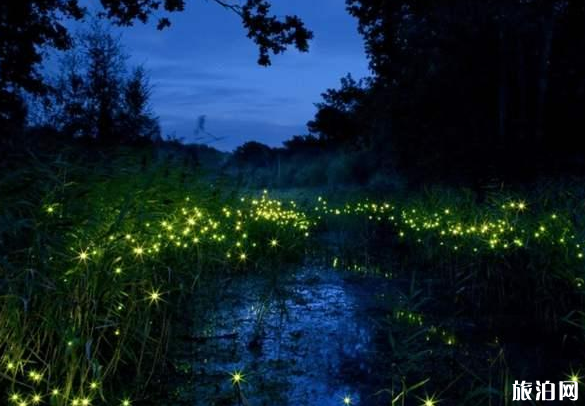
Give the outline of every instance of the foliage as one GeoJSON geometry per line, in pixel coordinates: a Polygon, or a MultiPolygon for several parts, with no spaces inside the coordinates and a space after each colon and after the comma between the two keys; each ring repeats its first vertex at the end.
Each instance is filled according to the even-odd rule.
{"type": "Polygon", "coordinates": [[[347,0],[349,13],[356,18],[373,74],[360,93],[348,92],[348,83],[344,83],[339,90],[325,93],[311,131],[325,139],[338,139],[337,144],[374,145],[383,159],[400,167],[401,171],[415,181],[483,183],[494,177],[510,181],[529,180],[543,174],[580,173],[584,165],[582,157],[585,146],[580,136],[585,125],[581,111],[585,103],[585,61],[576,50],[582,48],[585,38],[580,26],[584,11],[580,1],[510,1],[498,0],[470,3],[466,1],[413,1],[347,0]],[[347,105],[348,94],[354,101],[347,105]]]}
{"type": "Polygon", "coordinates": [[[48,402],[55,405],[124,404],[140,397],[140,388],[147,384],[154,370],[160,368],[169,336],[169,326],[183,298],[190,294],[200,278],[215,277],[221,272],[242,272],[272,260],[281,262],[295,257],[308,233],[309,220],[293,206],[266,197],[235,199],[209,187],[164,155],[153,161],[150,148],[141,152],[119,153],[106,161],[72,151],[46,157],[21,157],[0,179],[2,214],[0,218],[0,344],[2,377],[0,384],[3,399],[15,404],[48,402]],[[124,385],[124,376],[132,377],[132,384],[124,385]]]}
{"type": "Polygon", "coordinates": [[[364,147],[367,140],[363,137],[367,134],[363,134],[365,115],[363,109],[368,93],[367,87],[362,80],[356,82],[349,73],[346,77],[341,79],[341,85],[340,89],[329,89],[322,94],[323,102],[315,104],[318,110],[314,119],[308,123],[308,127],[311,133],[319,135],[319,139],[324,143],[330,143],[334,145],[351,145],[360,147],[364,147]]]}
{"type": "MultiPolygon", "coordinates": [[[[420,195],[395,195],[393,199],[369,200],[359,197],[340,197],[332,204],[320,196],[301,205],[290,199],[271,199],[266,192],[252,198],[231,193],[225,184],[211,187],[196,167],[184,162],[185,157],[173,149],[124,149],[106,159],[63,147],[58,155],[21,155],[4,162],[0,185],[2,212],[0,219],[0,340],[2,377],[0,387],[11,402],[66,404],[122,404],[139,400],[154,371],[162,368],[172,323],[191,293],[206,294],[197,288],[202,280],[238,272],[277,269],[275,264],[300,260],[308,239],[314,234],[359,232],[349,245],[372,239],[374,252],[387,253],[391,248],[408,272],[399,267],[381,270],[387,277],[398,278],[416,275],[456,309],[450,316],[477,320],[505,346],[508,335],[502,315],[511,316],[516,326],[522,324],[529,333],[551,336],[556,344],[578,349],[585,337],[581,314],[585,286],[583,218],[579,215],[582,193],[567,186],[560,192],[542,187],[533,195],[499,194],[478,205],[470,194],[441,189],[420,195]]],[[[508,385],[509,377],[504,350],[498,347],[486,367],[479,354],[467,346],[455,326],[426,315],[423,301],[413,282],[410,295],[399,298],[388,322],[390,344],[393,350],[387,363],[390,373],[387,394],[403,403],[429,389],[429,399],[461,399],[458,392],[444,392],[434,381],[473,387],[468,404],[476,399],[506,399],[485,377],[490,375],[508,385]],[[426,382],[438,362],[447,373],[426,382]],[[458,359],[471,350],[475,361],[458,359]]],[[[572,361],[579,362],[583,354],[577,352],[572,361]]]]}
{"type": "Polygon", "coordinates": [[[46,102],[45,122],[70,137],[82,137],[96,139],[101,142],[110,144],[122,141],[155,140],[160,138],[160,127],[150,108],[151,88],[146,70],[140,66],[128,73],[127,58],[118,38],[98,22],[94,22],[90,29],[80,34],[76,41],[75,47],[69,50],[62,59],[60,73],[46,102]]]}
{"type": "MultiPolygon", "coordinates": [[[[3,128],[16,122],[20,113],[16,107],[22,99],[21,92],[25,91],[34,94],[43,94],[50,88],[43,79],[39,66],[43,61],[46,48],[52,48],[62,51],[72,48],[72,41],[67,20],[82,20],[89,12],[78,0],[39,0],[29,1],[9,0],[1,3],[0,10],[0,123],[3,128]]],[[[285,51],[288,46],[293,45],[302,52],[306,52],[312,35],[297,16],[286,16],[282,19],[270,14],[270,3],[265,0],[247,0],[242,6],[219,0],[213,0],[218,4],[237,13],[240,17],[249,37],[258,45],[260,53],[258,61],[261,65],[270,65],[270,53],[279,54],[285,51]]],[[[179,12],[185,9],[185,0],[144,1],[126,0],[99,0],[103,10],[98,14],[122,26],[131,26],[136,20],[146,24],[152,14],[157,14],[162,8],[166,13],[179,12]]],[[[158,22],[158,28],[162,29],[170,25],[169,17],[161,16],[158,22]]]]}

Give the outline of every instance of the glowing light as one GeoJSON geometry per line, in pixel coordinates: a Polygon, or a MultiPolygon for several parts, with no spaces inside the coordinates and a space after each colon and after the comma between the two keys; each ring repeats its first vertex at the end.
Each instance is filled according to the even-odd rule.
{"type": "Polygon", "coordinates": [[[231,375],[231,381],[233,385],[238,385],[238,386],[243,382],[245,382],[244,375],[241,371],[235,371],[229,375],[231,375]]]}
{"type": "Polygon", "coordinates": [[[150,292],[148,292],[148,297],[150,304],[158,304],[162,299],[162,295],[159,289],[154,289],[150,292]]]}
{"type": "Polygon", "coordinates": [[[142,257],[144,254],[144,248],[140,246],[133,248],[133,250],[134,254],[138,257],[142,257]]]}
{"type": "Polygon", "coordinates": [[[78,262],[82,262],[86,263],[89,258],[89,255],[88,250],[81,250],[76,258],[80,261],[78,262]]]}
{"type": "Polygon", "coordinates": [[[571,373],[565,376],[570,380],[570,381],[578,383],[581,383],[583,377],[581,376],[579,371],[575,372],[571,371],[571,373]]]}
{"type": "Polygon", "coordinates": [[[34,406],[35,405],[39,404],[42,400],[42,399],[41,395],[37,394],[34,394],[31,398],[31,402],[34,406]]]}
{"type": "Polygon", "coordinates": [[[93,390],[97,390],[99,387],[99,382],[95,381],[92,381],[90,384],[90,389],[93,390]]]}
{"type": "Polygon", "coordinates": [[[422,405],[420,406],[436,406],[439,401],[437,400],[436,400],[435,396],[428,397],[428,395],[423,401],[422,405]]]}
{"type": "Polygon", "coordinates": [[[42,379],[42,374],[39,374],[41,373],[34,371],[30,371],[32,372],[29,372],[29,379],[36,383],[40,382],[42,379]]]}
{"type": "Polygon", "coordinates": [[[277,247],[278,245],[279,244],[277,239],[272,239],[270,242],[270,246],[273,247],[277,247]]]}
{"type": "Polygon", "coordinates": [[[348,395],[347,395],[343,397],[343,404],[346,405],[350,405],[352,404],[352,400],[350,396],[348,395]]]}
{"type": "Polygon", "coordinates": [[[519,201],[521,202],[518,202],[516,206],[519,211],[524,211],[527,207],[526,203],[523,201],[519,201]]]}
{"type": "Polygon", "coordinates": [[[132,403],[131,402],[129,399],[123,399],[121,402],[121,406],[131,406],[132,403]]]}

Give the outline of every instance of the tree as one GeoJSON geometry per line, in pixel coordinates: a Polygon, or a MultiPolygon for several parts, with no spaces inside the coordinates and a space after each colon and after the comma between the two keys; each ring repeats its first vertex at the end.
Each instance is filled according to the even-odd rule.
{"type": "Polygon", "coordinates": [[[237,147],[233,154],[233,159],[236,164],[241,167],[246,166],[250,166],[256,168],[265,168],[270,166],[273,160],[273,150],[267,145],[254,141],[249,141],[240,146],[237,147]]]}
{"type": "MultiPolygon", "coordinates": [[[[0,3],[0,101],[0,117],[10,114],[9,107],[15,105],[14,100],[20,100],[19,92],[23,90],[35,94],[44,94],[48,88],[42,77],[39,68],[46,47],[62,50],[69,49],[72,45],[72,37],[67,27],[67,19],[80,20],[87,15],[87,11],[78,0],[5,0],[0,3]]],[[[287,16],[280,18],[270,14],[270,3],[265,0],[246,0],[242,6],[222,0],[213,0],[219,5],[237,13],[240,17],[249,37],[258,45],[260,54],[258,61],[261,65],[270,65],[270,54],[281,54],[288,46],[293,45],[301,51],[307,51],[312,34],[297,16],[287,16]]],[[[146,23],[153,13],[163,11],[167,13],[180,12],[185,8],[185,0],[100,0],[102,8],[100,15],[122,26],[129,26],[138,21],[146,23]]],[[[169,17],[164,16],[159,18],[157,26],[162,29],[170,25],[169,17]]]]}
{"type": "Polygon", "coordinates": [[[80,137],[90,132],[90,128],[89,111],[84,63],[85,59],[79,49],[72,49],[61,59],[61,65],[60,74],[53,87],[55,91],[50,93],[54,96],[54,100],[46,102],[50,110],[49,124],[62,131],[64,135],[71,138],[80,137]]]}
{"type": "Polygon", "coordinates": [[[150,108],[151,87],[145,69],[141,66],[135,68],[129,78],[126,82],[123,90],[122,105],[122,109],[120,118],[121,126],[121,134],[126,138],[134,141],[141,139],[155,140],[160,138],[160,127],[150,108]]]}
{"type": "Polygon", "coordinates": [[[117,123],[118,115],[122,107],[123,97],[123,85],[126,72],[126,64],[127,56],[123,51],[118,37],[114,37],[110,32],[98,23],[94,23],[91,29],[81,35],[81,48],[87,62],[86,77],[86,95],[90,112],[88,118],[93,121],[91,127],[93,131],[87,135],[105,142],[110,143],[120,138],[117,123]]]}
{"type": "Polygon", "coordinates": [[[465,0],[346,0],[349,12],[358,20],[359,32],[363,35],[373,77],[363,112],[378,111],[373,117],[378,120],[377,128],[386,128],[384,137],[377,142],[392,143],[393,158],[405,171],[427,177],[433,176],[451,179],[492,177],[514,179],[546,173],[584,168],[585,141],[581,135],[585,129],[585,119],[579,111],[585,109],[585,58],[581,51],[585,43],[585,33],[582,28],[585,10],[580,0],[491,0],[476,2],[465,0]]]}
{"type": "Polygon", "coordinates": [[[341,79],[341,87],[338,89],[329,89],[322,94],[323,102],[316,103],[317,111],[314,120],[310,121],[308,125],[310,132],[314,134],[318,134],[321,141],[332,144],[341,145],[364,146],[367,141],[363,136],[366,132],[364,126],[366,122],[362,109],[368,92],[363,80],[355,81],[349,73],[347,76],[341,79]]]}
{"type": "Polygon", "coordinates": [[[118,38],[96,21],[89,30],[82,33],[74,40],[75,47],[69,50],[61,62],[60,76],[52,86],[55,90],[50,92],[53,98],[48,104],[53,106],[53,112],[50,123],[69,137],[84,137],[94,139],[103,143],[134,142],[140,140],[154,140],[160,137],[160,129],[157,118],[153,116],[150,106],[151,88],[145,68],[139,66],[128,72],[127,57],[122,48],[118,38]]]}

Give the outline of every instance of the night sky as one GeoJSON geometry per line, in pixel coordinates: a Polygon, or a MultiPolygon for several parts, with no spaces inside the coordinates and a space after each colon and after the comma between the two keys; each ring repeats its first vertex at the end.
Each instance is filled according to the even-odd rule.
{"type": "Polygon", "coordinates": [[[256,140],[275,147],[293,134],[307,134],[306,123],[315,115],[314,103],[320,101],[320,94],[328,88],[338,86],[340,78],[349,72],[356,78],[366,76],[368,72],[362,39],[357,32],[357,22],[346,12],[344,0],[274,0],[273,10],[277,15],[298,14],[315,34],[309,53],[304,54],[292,49],[272,59],[273,65],[267,68],[256,65],[258,52],[253,42],[246,37],[238,16],[223,9],[210,0],[189,1],[185,11],[171,15],[172,26],[161,32],[156,29],[154,20],[147,25],[138,24],[133,27],[120,30],[126,51],[132,55],[131,64],[144,64],[151,75],[151,81],[154,86],[153,108],[160,119],[164,135],[173,134],[187,142],[194,142],[198,116],[206,115],[206,131],[223,140],[210,142],[217,148],[228,151],[248,140],[256,140]]]}

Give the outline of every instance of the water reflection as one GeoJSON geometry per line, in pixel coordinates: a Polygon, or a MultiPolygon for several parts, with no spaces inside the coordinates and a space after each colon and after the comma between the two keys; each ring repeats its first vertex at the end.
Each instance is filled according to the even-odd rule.
{"type": "Polygon", "coordinates": [[[212,310],[206,313],[206,324],[192,334],[198,341],[193,347],[194,357],[191,365],[195,376],[193,384],[193,405],[231,405],[240,403],[254,405],[343,405],[350,397],[352,405],[370,405],[377,404],[371,395],[377,389],[376,368],[380,366],[380,354],[376,341],[379,334],[370,318],[372,314],[384,313],[376,296],[385,289],[381,280],[346,278],[337,271],[314,268],[304,268],[285,281],[272,284],[264,279],[250,277],[234,279],[224,290],[212,310]],[[234,384],[232,377],[235,371],[240,372],[241,381],[234,384]]]}

